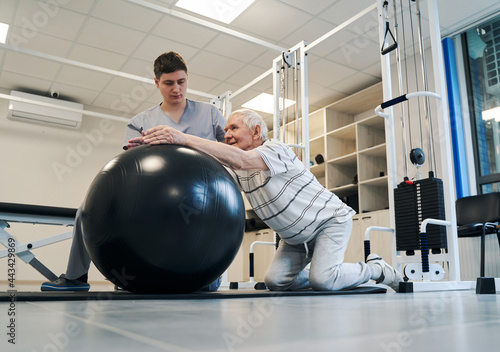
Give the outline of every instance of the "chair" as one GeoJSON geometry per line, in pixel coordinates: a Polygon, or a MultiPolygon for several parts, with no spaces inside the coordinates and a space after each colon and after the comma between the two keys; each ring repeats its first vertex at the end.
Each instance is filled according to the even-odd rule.
{"type": "Polygon", "coordinates": [[[486,194],[461,198],[456,201],[457,230],[459,238],[468,237],[481,237],[480,273],[481,278],[485,276],[485,236],[489,234],[496,234],[500,245],[500,234],[498,224],[500,221],[500,192],[486,194]]]}

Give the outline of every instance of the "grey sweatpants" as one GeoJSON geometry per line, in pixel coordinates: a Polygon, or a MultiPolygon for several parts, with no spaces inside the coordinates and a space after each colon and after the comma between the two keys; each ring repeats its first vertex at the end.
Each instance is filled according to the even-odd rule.
{"type": "Polygon", "coordinates": [[[74,227],[73,228],[73,235],[72,244],[69,257],[66,273],[66,277],[69,279],[76,279],[85,274],[88,273],[90,267],[91,259],[85,247],[83,239],[83,235],[81,223],[81,216],[82,204],[78,209],[76,214],[74,227]]]}
{"type": "Polygon", "coordinates": [[[369,281],[371,277],[371,271],[366,263],[361,262],[355,263],[343,263],[345,250],[348,244],[352,228],[352,219],[342,223],[331,222],[322,227],[315,237],[306,244],[291,245],[282,240],[273,258],[265,277],[265,283],[270,290],[293,290],[309,288],[325,291],[356,287],[369,281]],[[305,268],[310,262],[310,269],[305,268]]]}

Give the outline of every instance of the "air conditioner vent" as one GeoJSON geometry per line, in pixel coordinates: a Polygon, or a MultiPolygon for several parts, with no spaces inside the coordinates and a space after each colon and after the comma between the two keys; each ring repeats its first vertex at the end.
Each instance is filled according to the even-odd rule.
{"type": "Polygon", "coordinates": [[[8,118],[14,120],[69,128],[79,128],[82,121],[82,113],[75,111],[83,109],[83,105],[76,103],[66,101],[17,91],[11,91],[11,96],[33,101],[33,102],[13,100],[10,101],[9,107],[8,118]],[[42,104],[36,104],[37,101],[42,104]],[[72,109],[73,111],[67,110],[72,109]]]}

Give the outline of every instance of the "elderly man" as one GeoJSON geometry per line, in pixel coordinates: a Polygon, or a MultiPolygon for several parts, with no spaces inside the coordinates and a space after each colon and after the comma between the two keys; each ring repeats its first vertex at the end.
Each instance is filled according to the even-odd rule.
{"type": "Polygon", "coordinates": [[[207,153],[235,172],[237,179],[249,202],[258,216],[271,228],[279,234],[282,240],[266,274],[265,283],[270,290],[293,290],[309,288],[316,290],[336,290],[355,287],[372,279],[379,283],[385,284],[397,291],[403,276],[375,254],[370,255],[366,263],[343,263],[344,256],[352,229],[352,216],[356,213],[332,193],[325,189],[307,169],[290,148],[278,140],[267,140],[267,128],[261,117],[252,110],[238,110],[231,114],[225,127],[225,144],[213,142],[194,136],[185,134],[167,126],[157,126],[146,131],[142,136],[131,140],[130,144],[175,144],[184,145],[207,153]],[[310,270],[305,268],[310,263],[310,270]]]}

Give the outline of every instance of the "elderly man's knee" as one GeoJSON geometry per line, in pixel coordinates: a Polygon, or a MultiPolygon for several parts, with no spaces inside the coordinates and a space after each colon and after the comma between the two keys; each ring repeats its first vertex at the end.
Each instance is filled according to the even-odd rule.
{"type": "Polygon", "coordinates": [[[283,275],[279,275],[271,272],[267,272],[264,279],[266,286],[269,290],[274,291],[284,290],[287,285],[287,284],[284,279],[283,275]]]}
{"type": "Polygon", "coordinates": [[[336,284],[338,273],[339,273],[340,265],[336,265],[329,274],[323,273],[319,273],[315,271],[311,271],[309,279],[310,285],[313,290],[320,291],[327,291],[339,289],[336,284]]]}
{"type": "Polygon", "coordinates": [[[313,290],[318,291],[326,291],[330,290],[327,284],[324,280],[322,281],[320,281],[310,280],[310,285],[313,290]]]}

